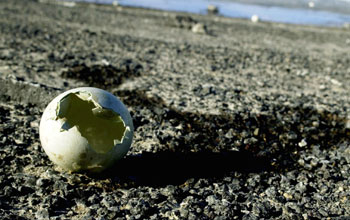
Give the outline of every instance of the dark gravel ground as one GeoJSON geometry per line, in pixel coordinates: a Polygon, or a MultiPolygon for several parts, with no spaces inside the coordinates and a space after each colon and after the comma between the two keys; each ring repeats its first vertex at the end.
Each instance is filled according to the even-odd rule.
{"type": "Polygon", "coordinates": [[[350,34],[349,29],[312,27],[266,23],[251,23],[246,20],[139,9],[81,4],[69,7],[49,1],[19,0],[1,0],[0,5],[0,164],[0,219],[328,219],[346,219],[350,214],[350,107],[350,52],[350,34]],[[128,106],[135,124],[135,133],[133,147],[126,157],[113,168],[98,175],[59,172],[45,154],[39,143],[38,125],[44,107],[59,93],[78,86],[93,86],[105,89],[115,94],[128,106]],[[193,26],[202,23],[202,32],[193,31],[193,26]]]}

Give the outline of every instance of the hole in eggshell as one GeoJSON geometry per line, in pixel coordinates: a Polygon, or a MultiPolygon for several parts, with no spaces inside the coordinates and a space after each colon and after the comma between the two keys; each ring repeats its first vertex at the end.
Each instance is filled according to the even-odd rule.
{"type": "Polygon", "coordinates": [[[61,132],[67,131],[75,125],[83,137],[87,139],[92,149],[98,153],[106,153],[112,149],[117,144],[122,142],[127,129],[120,115],[113,111],[114,110],[104,108],[95,101],[90,93],[86,92],[79,92],[75,93],[70,93],[61,99],[57,107],[56,112],[57,119],[62,119],[64,122],[61,128],[61,132]]]}

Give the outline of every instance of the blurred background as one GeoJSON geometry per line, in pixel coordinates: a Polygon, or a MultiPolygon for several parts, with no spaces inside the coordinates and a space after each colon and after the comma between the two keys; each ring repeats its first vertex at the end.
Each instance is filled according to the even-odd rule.
{"type": "Polygon", "coordinates": [[[230,17],[253,19],[251,21],[264,21],[311,25],[326,26],[341,26],[350,27],[350,0],[295,0],[291,1],[281,0],[116,0],[72,0],[77,2],[82,1],[103,4],[109,4],[125,6],[129,6],[149,8],[164,10],[177,11],[205,14],[210,13],[230,17]]]}

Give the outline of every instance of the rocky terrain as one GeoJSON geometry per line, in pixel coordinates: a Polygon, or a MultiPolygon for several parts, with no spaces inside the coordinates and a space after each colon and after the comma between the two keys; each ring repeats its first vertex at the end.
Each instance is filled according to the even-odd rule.
{"type": "Polygon", "coordinates": [[[350,214],[350,95],[350,29],[302,26],[268,23],[220,17],[81,3],[67,4],[41,0],[1,0],[0,5],[0,186],[0,215],[2,219],[346,219],[350,214]],[[102,88],[118,96],[130,110],[135,126],[134,142],[128,155],[111,169],[99,174],[61,172],[48,158],[40,145],[38,128],[42,112],[51,99],[63,91],[80,86],[92,86],[102,88]]]}

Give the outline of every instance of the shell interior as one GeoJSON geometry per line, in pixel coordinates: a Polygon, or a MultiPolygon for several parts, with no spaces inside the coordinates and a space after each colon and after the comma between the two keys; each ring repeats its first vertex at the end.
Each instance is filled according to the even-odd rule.
{"type": "Polygon", "coordinates": [[[92,149],[98,153],[106,153],[112,149],[117,144],[122,143],[125,133],[128,128],[125,124],[120,115],[111,109],[103,108],[93,97],[91,93],[84,91],[74,93],[70,93],[63,97],[57,105],[56,114],[56,120],[62,120],[61,132],[68,132],[75,125],[82,136],[87,139],[92,149]]]}

